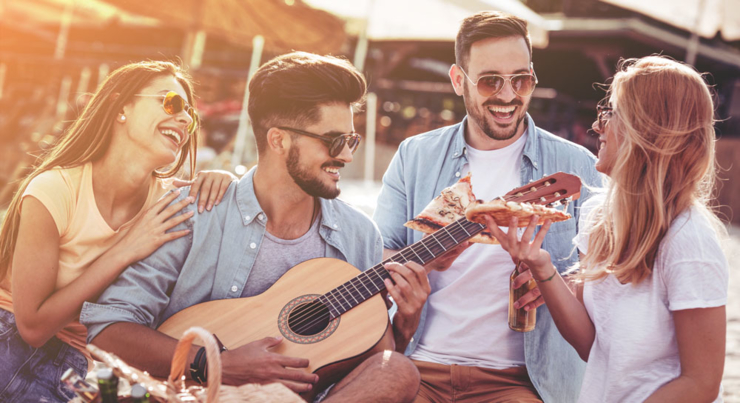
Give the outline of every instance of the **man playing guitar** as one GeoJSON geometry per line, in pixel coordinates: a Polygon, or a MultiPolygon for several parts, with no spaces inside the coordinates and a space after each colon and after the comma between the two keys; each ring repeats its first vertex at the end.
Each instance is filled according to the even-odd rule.
{"type": "MultiPolygon", "coordinates": [[[[256,296],[266,291],[292,267],[309,259],[330,257],[346,261],[362,271],[382,260],[383,247],[379,231],[369,218],[336,198],[339,194],[339,170],[351,160],[361,138],[353,130],[352,108],[363,99],[366,89],[365,78],[346,60],[298,52],[276,57],[261,67],[250,81],[249,114],[253,125],[259,156],[259,164],[230,186],[221,203],[205,214],[198,214],[173,230],[189,229],[189,234],[160,248],[147,258],[129,267],[96,303],[85,303],[80,321],[88,327],[88,341],[119,356],[130,364],[159,377],[167,375],[177,340],[154,329],[179,311],[203,302],[256,296]]],[[[412,334],[415,328],[414,320],[425,301],[430,289],[424,270],[419,264],[397,265],[390,291],[400,308],[385,336],[363,361],[330,389],[324,401],[412,401],[419,386],[419,374],[412,362],[394,350],[393,334],[412,334]]],[[[310,365],[306,358],[285,356],[275,352],[285,340],[276,334],[241,346],[231,346],[222,353],[223,383],[231,384],[280,382],[310,400],[321,391],[315,386],[320,380],[318,374],[303,370],[310,365]]],[[[202,359],[197,347],[193,347],[189,357],[194,380],[203,382],[202,359]]]]}

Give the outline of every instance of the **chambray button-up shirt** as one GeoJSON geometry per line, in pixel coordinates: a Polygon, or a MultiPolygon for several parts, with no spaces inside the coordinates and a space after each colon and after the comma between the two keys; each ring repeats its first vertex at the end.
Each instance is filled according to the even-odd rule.
{"type": "MultiPolygon", "coordinates": [[[[190,219],[172,230],[191,229],[191,234],[165,244],[147,258],[130,266],[101,296],[96,303],[85,303],[79,319],[88,329],[88,342],[92,341],[104,328],[116,322],[132,322],[155,328],[172,315],[192,305],[212,300],[240,297],[258,253],[266,228],[267,219],[254,194],[253,169],[240,180],[231,184],[219,205],[214,207],[211,212],[197,213],[190,219]]],[[[382,257],[382,242],[377,226],[363,213],[339,200],[320,199],[321,213],[320,236],[326,243],[325,256],[344,260],[363,271],[380,262],[382,257]]],[[[187,196],[188,191],[184,189],[174,203],[187,196]]],[[[181,214],[196,208],[194,203],[183,209],[181,214]]]]}
{"type": "MultiPolygon", "coordinates": [[[[421,212],[427,204],[445,188],[455,183],[461,175],[464,165],[468,162],[464,135],[467,117],[461,123],[412,137],[402,142],[383,179],[383,185],[373,217],[381,231],[385,248],[398,250],[420,240],[423,234],[404,227],[404,223],[421,212]]],[[[538,309],[536,330],[524,334],[525,362],[532,382],[545,402],[564,403],[576,401],[585,366],[575,351],[560,335],[546,306],[542,305],[538,309]]],[[[600,186],[602,178],[594,169],[595,157],[586,149],[562,139],[536,127],[528,113],[527,140],[522,154],[521,185],[560,171],[578,175],[585,185],[600,186]]],[[[575,218],[562,222],[554,223],[543,243],[543,248],[551,254],[555,266],[561,273],[578,261],[578,256],[571,243],[576,234],[580,206],[589,196],[588,188],[582,187],[580,199],[570,204],[567,211],[575,218]]],[[[419,326],[406,351],[409,356],[418,344],[424,328],[427,309],[425,304],[419,326]]]]}

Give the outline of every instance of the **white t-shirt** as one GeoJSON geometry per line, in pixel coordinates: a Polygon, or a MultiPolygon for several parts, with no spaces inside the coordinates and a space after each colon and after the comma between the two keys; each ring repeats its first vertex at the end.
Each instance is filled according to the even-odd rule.
{"type": "MultiPolygon", "coordinates": [[[[718,307],[726,304],[728,288],[728,265],[716,234],[709,221],[698,208],[693,207],[676,217],[660,246],[652,274],[638,285],[622,284],[611,274],[603,281],[586,281],[584,288],[584,304],[595,327],[595,339],[591,349],[578,402],[642,402],[663,385],[680,376],[680,362],[672,311],[689,309],[718,307]]],[[[587,211],[604,198],[594,197],[585,203],[579,228],[588,231],[587,211]]],[[[573,240],[581,252],[587,253],[588,234],[580,234],[573,240]]],[[[722,402],[721,390],[715,402],[722,402]]]]}
{"type": "MultiPolygon", "coordinates": [[[[429,276],[432,291],[429,297],[425,326],[418,346],[411,355],[412,359],[449,365],[453,364],[498,369],[504,369],[524,365],[523,334],[508,329],[509,277],[514,268],[510,255],[498,245],[474,244],[461,254],[447,271],[441,272],[432,272],[429,276]]],[[[503,149],[487,151],[476,150],[467,145],[468,164],[463,167],[463,172],[470,171],[473,191],[477,199],[488,200],[501,196],[520,185],[521,157],[526,140],[526,133],[519,140],[503,149]]]]}

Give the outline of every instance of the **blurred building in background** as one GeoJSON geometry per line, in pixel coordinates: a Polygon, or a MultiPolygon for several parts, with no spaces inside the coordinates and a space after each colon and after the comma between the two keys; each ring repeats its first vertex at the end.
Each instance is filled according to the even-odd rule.
{"type": "MultiPolygon", "coordinates": [[[[56,140],[106,75],[121,64],[146,59],[182,60],[197,80],[198,107],[203,117],[203,148],[199,154],[200,167],[242,171],[256,162],[256,153],[242,107],[248,78],[257,66],[275,55],[294,50],[346,56],[365,72],[370,84],[370,113],[357,113],[356,129],[368,135],[354,162],[345,169],[347,178],[379,180],[400,141],[415,134],[460,121],[465,112],[462,100],[453,93],[447,73],[454,60],[454,40],[461,18],[481,10],[502,10],[528,19],[535,47],[533,59],[539,80],[529,111],[539,126],[594,150],[597,142],[587,133],[595,117],[595,106],[605,93],[593,83],[608,83],[619,59],[659,53],[690,62],[707,75],[717,92],[720,145],[718,153],[725,180],[719,190],[720,204],[732,204],[731,196],[740,194],[740,169],[730,162],[740,159],[740,21],[740,0],[416,0],[37,0],[0,0],[0,207],[6,203],[14,187],[7,184],[25,173],[37,154],[56,140]]],[[[740,205],[736,205],[733,218],[740,223],[740,205]]],[[[729,208],[722,211],[731,218],[729,208]]]]}

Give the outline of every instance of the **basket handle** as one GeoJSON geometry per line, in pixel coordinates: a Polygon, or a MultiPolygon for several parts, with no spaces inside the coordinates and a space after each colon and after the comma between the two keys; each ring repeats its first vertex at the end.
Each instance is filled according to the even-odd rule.
{"type": "Polygon", "coordinates": [[[169,385],[179,385],[184,389],[184,385],[181,379],[185,371],[186,361],[193,341],[196,337],[204,342],[208,366],[207,393],[207,402],[218,402],[217,398],[222,377],[221,368],[220,349],[213,335],[206,330],[200,327],[192,327],[184,332],[183,336],[178,343],[172,360],[170,374],[168,380],[169,385]]]}

